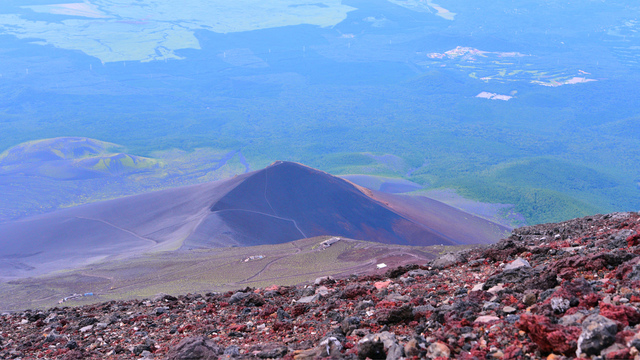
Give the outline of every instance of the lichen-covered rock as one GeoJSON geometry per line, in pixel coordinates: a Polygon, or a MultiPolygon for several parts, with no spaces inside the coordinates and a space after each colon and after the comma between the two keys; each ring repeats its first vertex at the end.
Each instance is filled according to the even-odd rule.
{"type": "Polygon", "coordinates": [[[451,354],[451,350],[449,348],[445,343],[439,341],[434,343],[433,343],[428,347],[427,352],[427,356],[430,358],[450,358],[451,354]]]}

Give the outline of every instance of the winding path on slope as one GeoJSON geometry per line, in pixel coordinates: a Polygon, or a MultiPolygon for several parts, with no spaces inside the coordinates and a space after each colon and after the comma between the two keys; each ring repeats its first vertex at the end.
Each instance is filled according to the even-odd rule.
{"type": "Polygon", "coordinates": [[[240,212],[244,212],[258,214],[274,218],[281,220],[292,222],[298,231],[302,236],[302,238],[307,238],[307,237],[304,233],[299,227],[295,220],[294,220],[290,218],[285,218],[275,215],[262,212],[258,211],[243,209],[226,209],[222,210],[218,210],[211,213],[218,213],[234,211],[240,212]]]}
{"type": "Polygon", "coordinates": [[[129,234],[139,239],[152,242],[156,245],[160,242],[157,241],[149,238],[146,238],[134,232],[120,227],[106,221],[105,220],[82,217],[77,216],[76,218],[91,221],[99,222],[129,234]]]}

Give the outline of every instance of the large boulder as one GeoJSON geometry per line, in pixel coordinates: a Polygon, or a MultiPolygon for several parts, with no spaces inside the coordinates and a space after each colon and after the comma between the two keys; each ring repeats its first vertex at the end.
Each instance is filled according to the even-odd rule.
{"type": "Polygon", "coordinates": [[[595,314],[587,317],[582,323],[582,332],[578,340],[578,344],[577,357],[581,354],[590,355],[598,355],[604,349],[615,342],[615,338],[618,328],[616,323],[612,320],[600,315],[595,314]]]}

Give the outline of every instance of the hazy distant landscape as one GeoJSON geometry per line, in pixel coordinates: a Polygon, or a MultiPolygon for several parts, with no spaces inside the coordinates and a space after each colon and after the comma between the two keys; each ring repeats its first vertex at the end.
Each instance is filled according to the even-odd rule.
{"type": "Polygon", "coordinates": [[[0,153],[26,142],[65,136],[84,137],[123,146],[113,153],[145,158],[160,167],[103,173],[99,179],[62,179],[24,168],[17,172],[0,162],[0,207],[6,220],[86,202],[227,177],[263,167],[278,159],[297,161],[337,175],[367,174],[406,179],[428,190],[454,191],[460,196],[485,203],[514,205],[501,208],[504,216],[532,223],[561,220],[583,215],[640,208],[640,133],[637,90],[640,48],[639,7],[623,0],[602,2],[528,1],[326,1],[310,3],[293,0],[261,2],[189,1],[177,6],[172,1],[150,0],[134,3],[116,0],[95,0],[73,3],[52,0],[6,1],[0,6],[0,153]],[[39,205],[38,196],[56,186],[77,197],[54,199],[39,205]],[[228,166],[214,169],[227,155],[235,154],[228,166]]]}
{"type": "Polygon", "coordinates": [[[0,359],[320,359],[640,359],[640,2],[625,0],[0,0],[0,359]]]}

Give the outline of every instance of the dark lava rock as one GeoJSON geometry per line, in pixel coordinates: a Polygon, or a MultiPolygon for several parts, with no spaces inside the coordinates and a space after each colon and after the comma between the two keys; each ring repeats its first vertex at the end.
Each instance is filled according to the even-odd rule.
{"type": "Polygon", "coordinates": [[[378,334],[369,334],[359,341],[357,347],[359,359],[398,359],[402,356],[403,348],[398,343],[394,334],[385,331],[378,334]]]}
{"type": "Polygon", "coordinates": [[[525,283],[528,279],[537,275],[535,270],[529,267],[520,267],[514,269],[506,270],[493,276],[488,279],[483,286],[483,290],[487,290],[501,283],[525,283]]]}
{"type": "Polygon", "coordinates": [[[223,349],[216,344],[213,340],[200,336],[195,337],[187,337],[180,341],[176,347],[169,351],[167,358],[169,360],[194,360],[198,359],[205,360],[217,360],[219,355],[223,354],[223,349]]]}
{"type": "Polygon", "coordinates": [[[405,321],[409,321],[414,319],[412,306],[406,304],[398,308],[386,309],[381,310],[377,317],[377,322],[381,324],[396,324],[405,321]]]}
{"type": "Polygon", "coordinates": [[[444,269],[457,264],[458,263],[467,261],[466,258],[460,253],[447,253],[432,261],[430,265],[434,268],[439,269],[444,269]]]}
{"type": "Polygon", "coordinates": [[[228,299],[229,304],[234,304],[239,303],[247,298],[251,294],[244,292],[236,292],[228,299]]]}
{"type": "Polygon", "coordinates": [[[346,335],[350,335],[350,333],[354,330],[359,328],[361,323],[361,318],[356,316],[352,316],[344,319],[341,324],[341,328],[342,332],[346,335]]]}
{"type": "Polygon", "coordinates": [[[591,315],[582,321],[582,332],[578,340],[578,353],[582,353],[588,355],[598,355],[605,348],[614,343],[616,334],[618,329],[617,324],[613,321],[601,315],[591,315]]]}
{"type": "Polygon", "coordinates": [[[412,270],[418,269],[420,267],[416,264],[411,264],[404,266],[400,266],[394,269],[388,270],[385,274],[386,277],[391,278],[397,278],[412,270]]]}
{"type": "Polygon", "coordinates": [[[133,352],[134,355],[138,355],[143,354],[141,353],[145,351],[149,351],[151,352],[154,350],[153,345],[149,344],[141,344],[134,347],[133,352]]]}
{"type": "Polygon", "coordinates": [[[259,358],[265,359],[280,358],[287,354],[288,350],[286,346],[268,346],[267,348],[260,351],[255,355],[259,358]]]}
{"type": "Polygon", "coordinates": [[[90,318],[86,318],[82,320],[78,323],[78,325],[80,328],[97,323],[99,320],[95,318],[91,317],[90,318]]]}
{"type": "Polygon", "coordinates": [[[555,271],[544,271],[540,275],[532,277],[524,282],[522,287],[525,289],[529,289],[542,290],[542,291],[556,287],[558,284],[557,278],[558,276],[555,271]]]}
{"type": "Polygon", "coordinates": [[[628,229],[623,229],[611,235],[609,240],[603,245],[609,249],[614,249],[623,248],[627,246],[627,239],[631,236],[635,234],[635,231],[628,229]]]}
{"type": "Polygon", "coordinates": [[[265,301],[263,297],[259,295],[254,293],[250,293],[247,297],[244,298],[244,306],[254,306],[259,307],[265,304],[265,301]]]}

